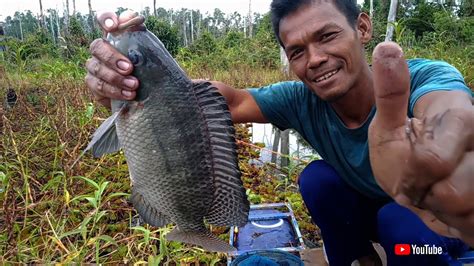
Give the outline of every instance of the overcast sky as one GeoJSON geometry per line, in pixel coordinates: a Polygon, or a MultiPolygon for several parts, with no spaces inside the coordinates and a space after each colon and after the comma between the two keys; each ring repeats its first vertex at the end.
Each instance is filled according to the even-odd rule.
{"type": "MultiPolygon", "coordinates": [[[[214,8],[218,8],[227,14],[237,11],[241,14],[247,14],[249,9],[249,0],[156,0],[157,9],[159,7],[178,9],[184,8],[193,9],[200,9],[202,13],[210,12],[212,14],[214,8]]],[[[153,9],[153,0],[92,0],[92,9],[96,11],[102,11],[107,10],[112,11],[116,11],[118,7],[122,7],[132,9],[136,11],[140,11],[147,6],[153,9]]],[[[7,16],[12,16],[17,11],[31,10],[35,14],[39,14],[39,0],[0,0],[0,21],[4,21],[7,16]]],[[[252,0],[252,12],[265,13],[270,10],[270,4],[271,0],[252,0]]],[[[63,10],[67,0],[42,0],[44,13],[49,8],[63,10]]],[[[76,0],[76,10],[84,14],[88,13],[89,9],[87,5],[87,0],[76,0]]],[[[72,15],[72,0],[69,0],[69,8],[72,15]]],[[[357,0],[361,4],[364,0],[357,0]]]]}
{"type": "MultiPolygon", "coordinates": [[[[157,8],[162,7],[166,9],[179,9],[183,8],[194,9],[199,9],[204,13],[208,11],[212,14],[212,11],[217,7],[227,14],[237,11],[242,14],[248,14],[249,0],[157,0],[157,8]]],[[[114,11],[119,7],[127,8],[139,11],[148,6],[152,9],[153,5],[153,0],[92,0],[92,6],[93,10],[98,11],[109,10],[114,11]]],[[[0,21],[4,21],[7,16],[12,16],[17,11],[31,10],[35,14],[39,14],[39,0],[0,0],[0,21]]],[[[269,11],[269,7],[271,0],[252,0],[252,12],[265,13],[269,11]]],[[[42,0],[44,13],[49,8],[56,8],[62,11],[66,0],[42,0]]],[[[83,14],[88,13],[88,0],[76,0],[76,10],[83,14]]],[[[72,0],[69,0],[70,6],[70,11],[72,14],[72,0]]]]}

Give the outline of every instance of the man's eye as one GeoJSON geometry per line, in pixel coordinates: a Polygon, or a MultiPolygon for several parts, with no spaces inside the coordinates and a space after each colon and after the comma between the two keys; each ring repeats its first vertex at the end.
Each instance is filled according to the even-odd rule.
{"type": "Polygon", "coordinates": [[[295,50],[291,52],[289,59],[291,60],[296,58],[302,53],[302,49],[295,49],[295,50]]]}
{"type": "Polygon", "coordinates": [[[321,38],[323,40],[327,40],[333,37],[336,33],[337,32],[328,32],[330,33],[323,34],[321,38]]]}

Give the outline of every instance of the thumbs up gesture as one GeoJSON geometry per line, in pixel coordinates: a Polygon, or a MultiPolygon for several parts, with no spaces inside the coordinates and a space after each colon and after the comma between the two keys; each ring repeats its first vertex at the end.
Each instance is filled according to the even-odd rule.
{"type": "Polygon", "coordinates": [[[396,43],[386,42],[378,45],[373,52],[373,70],[376,106],[377,112],[369,128],[369,142],[370,160],[374,175],[379,185],[400,204],[409,208],[419,215],[430,228],[443,235],[460,238],[470,245],[474,247],[474,108],[466,93],[443,91],[427,94],[418,100],[417,104],[424,111],[408,120],[407,111],[410,89],[410,77],[407,65],[401,48],[396,43]]]}

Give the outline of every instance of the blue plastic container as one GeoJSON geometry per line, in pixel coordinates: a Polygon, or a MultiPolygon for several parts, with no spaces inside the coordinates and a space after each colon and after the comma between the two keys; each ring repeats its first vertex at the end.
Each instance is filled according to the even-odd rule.
{"type": "Polygon", "coordinates": [[[250,251],[243,254],[235,258],[230,265],[233,266],[304,266],[304,264],[300,258],[288,252],[276,250],[262,250],[260,251],[250,251]]]}

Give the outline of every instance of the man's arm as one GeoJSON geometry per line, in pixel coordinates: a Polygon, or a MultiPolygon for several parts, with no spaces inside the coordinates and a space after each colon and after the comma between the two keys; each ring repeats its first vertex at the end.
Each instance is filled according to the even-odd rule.
{"type": "Polygon", "coordinates": [[[470,245],[474,245],[474,163],[474,110],[468,93],[461,91],[437,91],[428,93],[418,99],[413,111],[415,117],[408,121],[406,114],[410,92],[410,75],[401,48],[394,43],[382,43],[377,46],[373,55],[373,66],[375,95],[377,112],[369,128],[369,148],[371,164],[376,180],[383,189],[399,203],[411,209],[420,216],[429,227],[439,233],[460,238],[470,245]]]}
{"type": "Polygon", "coordinates": [[[247,90],[243,90],[236,89],[230,86],[218,81],[211,81],[212,85],[215,86],[224,97],[225,98],[232,116],[233,123],[245,123],[250,122],[263,123],[267,123],[267,122],[254,98],[252,96],[247,90]]]}

